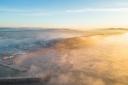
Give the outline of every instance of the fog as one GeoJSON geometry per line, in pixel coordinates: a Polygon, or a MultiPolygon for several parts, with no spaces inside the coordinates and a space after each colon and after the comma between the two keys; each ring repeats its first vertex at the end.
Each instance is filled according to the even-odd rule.
{"type": "Polygon", "coordinates": [[[56,39],[67,38],[75,36],[79,36],[82,34],[76,31],[65,30],[47,29],[41,29],[41,30],[39,29],[35,30],[29,29],[25,28],[27,29],[23,29],[7,28],[0,28],[0,54],[6,53],[4,54],[8,53],[12,54],[13,53],[18,53],[20,50],[20,52],[23,51],[21,52],[32,50],[34,50],[36,47],[37,49],[41,47],[46,47],[46,44],[51,40],[56,39]]]}
{"type": "Polygon", "coordinates": [[[19,65],[20,66],[25,66],[28,70],[25,74],[33,76],[38,76],[42,77],[43,80],[44,76],[49,76],[46,85],[128,85],[128,57],[128,36],[127,32],[122,34],[114,35],[100,35],[84,36],[71,38],[63,39],[59,40],[48,48],[41,48],[35,51],[27,52],[27,53],[23,55],[19,55],[15,60],[15,64],[19,65]]]}

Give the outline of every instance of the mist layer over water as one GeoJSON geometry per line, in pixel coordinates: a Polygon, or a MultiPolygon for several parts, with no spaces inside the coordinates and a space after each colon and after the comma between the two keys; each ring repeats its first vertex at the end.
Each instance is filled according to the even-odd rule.
{"type": "Polygon", "coordinates": [[[18,56],[15,60],[15,64],[19,65],[20,66],[26,66],[29,68],[26,74],[34,76],[46,76],[44,75],[50,76],[47,85],[128,85],[128,65],[127,67],[128,61],[128,34],[126,33],[122,34],[116,35],[96,35],[85,37],[79,37],[64,39],[56,42],[55,44],[48,48],[43,48],[36,51],[30,52],[24,55],[20,56],[18,56]]]}
{"type": "Polygon", "coordinates": [[[2,28],[4,29],[0,28],[0,54],[4,54],[8,53],[12,54],[13,53],[23,52],[25,51],[34,50],[35,48],[46,47],[46,46],[49,42],[51,40],[56,39],[60,39],[67,38],[75,36],[79,36],[82,34],[75,32],[77,31],[71,31],[70,33],[70,30],[59,30],[53,29],[55,30],[51,29],[38,29],[40,30],[36,29],[38,30],[26,29],[21,29],[7,28],[9,29],[2,28]]]}

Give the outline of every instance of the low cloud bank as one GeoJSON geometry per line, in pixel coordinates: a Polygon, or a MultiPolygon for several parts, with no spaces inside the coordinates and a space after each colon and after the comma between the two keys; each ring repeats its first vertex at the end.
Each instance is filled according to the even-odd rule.
{"type": "Polygon", "coordinates": [[[19,56],[15,59],[15,63],[18,65],[22,66],[26,66],[28,68],[27,75],[36,76],[49,76],[48,78],[47,85],[128,85],[128,68],[127,64],[128,58],[128,39],[127,41],[128,35],[126,34],[122,34],[118,35],[104,36],[102,35],[85,37],[81,37],[66,39],[57,42],[54,46],[47,48],[43,48],[39,50],[32,52],[27,53],[27,54],[19,56]]]}

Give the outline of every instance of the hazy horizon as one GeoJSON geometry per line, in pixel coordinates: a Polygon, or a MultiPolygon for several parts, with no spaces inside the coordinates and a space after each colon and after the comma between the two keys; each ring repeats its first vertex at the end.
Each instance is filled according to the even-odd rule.
{"type": "Polygon", "coordinates": [[[0,27],[30,27],[57,28],[64,28],[83,29],[88,29],[107,28],[127,28],[128,26],[127,24],[128,20],[128,1],[126,0],[82,0],[38,0],[14,0],[3,0],[1,1],[0,2],[0,19],[1,17],[0,23],[0,27]]]}

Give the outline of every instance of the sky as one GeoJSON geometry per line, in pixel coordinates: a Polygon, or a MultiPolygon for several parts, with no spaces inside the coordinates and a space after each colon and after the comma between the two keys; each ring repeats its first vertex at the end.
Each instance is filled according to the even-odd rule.
{"type": "Polygon", "coordinates": [[[107,28],[111,27],[116,28],[127,28],[128,26],[127,21],[128,23],[128,0],[0,0],[0,27],[33,27],[52,28],[75,28],[79,29],[80,28],[84,29],[101,28],[107,28]]]}

